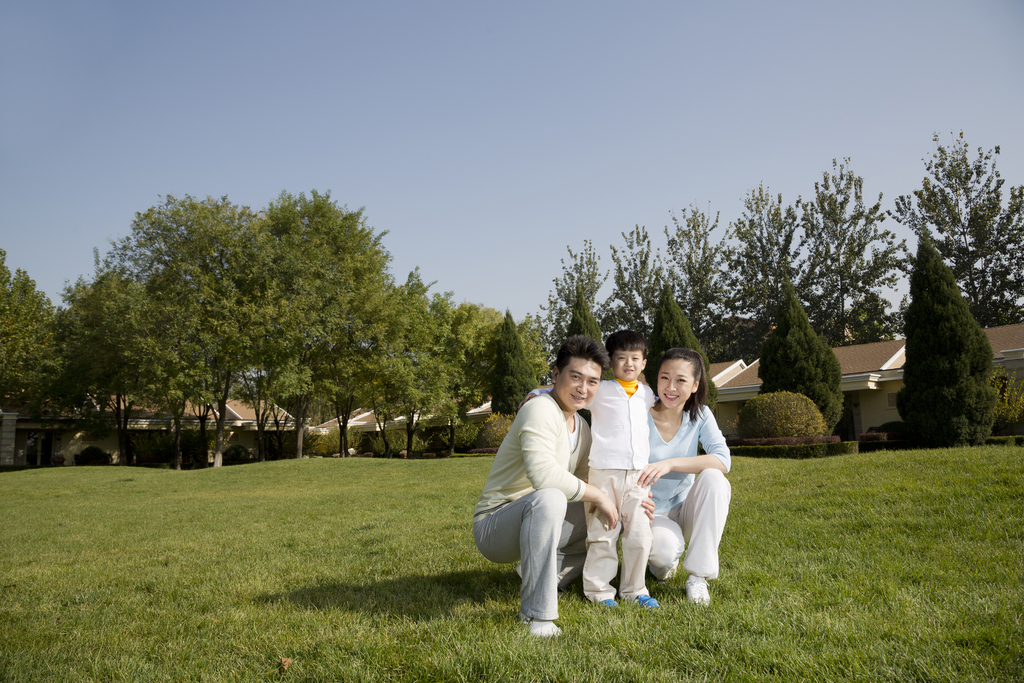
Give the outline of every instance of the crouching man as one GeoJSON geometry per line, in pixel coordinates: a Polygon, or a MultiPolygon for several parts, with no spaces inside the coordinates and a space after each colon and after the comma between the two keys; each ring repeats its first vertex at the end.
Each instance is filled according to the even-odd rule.
{"type": "Polygon", "coordinates": [[[552,374],[554,385],[552,392],[528,402],[520,409],[498,451],[474,513],[473,532],[477,547],[488,560],[500,563],[520,562],[522,580],[519,618],[534,636],[553,637],[562,633],[554,621],[558,616],[557,593],[581,574],[586,556],[587,524],[584,505],[589,503],[611,529],[618,525],[617,510],[611,498],[583,480],[588,475],[591,438],[588,425],[576,412],[590,404],[610,363],[606,350],[597,342],[583,335],[570,337],[559,350],[552,374]]]}

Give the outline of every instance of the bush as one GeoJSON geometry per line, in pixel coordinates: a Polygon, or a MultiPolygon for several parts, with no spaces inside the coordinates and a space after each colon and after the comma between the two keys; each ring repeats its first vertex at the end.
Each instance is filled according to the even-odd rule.
{"type": "Polygon", "coordinates": [[[869,433],[879,432],[900,434],[909,436],[909,430],[905,422],[899,421],[890,421],[876,427],[871,427],[866,431],[869,433]]]}
{"type": "Polygon", "coordinates": [[[304,455],[318,455],[329,456],[334,454],[337,450],[338,445],[337,434],[332,434],[325,431],[318,431],[308,430],[303,437],[303,449],[304,455]]]}
{"type": "Polygon", "coordinates": [[[836,441],[834,442],[787,445],[741,446],[730,448],[731,455],[742,457],[773,458],[801,459],[818,458],[838,455],[855,454],[859,452],[858,443],[853,441],[842,442],[836,441]]]}
{"type": "Polygon", "coordinates": [[[514,419],[514,415],[503,414],[499,413],[492,413],[485,421],[483,426],[480,430],[478,441],[482,447],[493,448],[498,448],[501,444],[508,432],[514,419]]]}
{"type": "Polygon", "coordinates": [[[913,450],[920,447],[914,441],[906,439],[900,439],[898,440],[874,441],[861,442],[859,445],[859,453],[865,453],[879,451],[913,450]]]}
{"type": "Polygon", "coordinates": [[[228,464],[249,462],[253,461],[253,457],[248,448],[239,444],[236,444],[231,446],[223,452],[223,460],[224,464],[228,464]]]}
{"type": "Polygon", "coordinates": [[[107,465],[111,464],[111,456],[97,446],[88,446],[80,453],[75,458],[76,465],[107,465]]]}
{"type": "Polygon", "coordinates": [[[870,431],[860,435],[858,439],[862,442],[874,442],[897,441],[903,439],[903,435],[898,432],[870,431]]]}
{"type": "Polygon", "coordinates": [[[827,427],[821,413],[812,401],[804,395],[781,391],[759,395],[747,402],[741,410],[738,417],[738,428],[741,438],[761,438],[823,436],[827,433],[827,427]]]}

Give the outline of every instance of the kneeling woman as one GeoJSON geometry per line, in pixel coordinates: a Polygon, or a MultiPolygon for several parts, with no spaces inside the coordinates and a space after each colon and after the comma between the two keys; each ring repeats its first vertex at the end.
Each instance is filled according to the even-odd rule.
{"type": "Polygon", "coordinates": [[[718,549],[728,514],[732,488],[724,475],[729,472],[731,461],[729,449],[713,415],[706,405],[708,383],[701,355],[689,349],[671,348],[660,359],[657,384],[659,400],[649,412],[650,460],[639,480],[640,486],[650,485],[655,504],[652,551],[649,560],[650,569],[658,579],[667,579],[674,575],[681,557],[683,569],[688,573],[686,584],[687,597],[693,602],[706,605],[710,602],[707,580],[717,578],[719,570],[718,549]],[[707,454],[698,456],[698,442],[707,454]]]}

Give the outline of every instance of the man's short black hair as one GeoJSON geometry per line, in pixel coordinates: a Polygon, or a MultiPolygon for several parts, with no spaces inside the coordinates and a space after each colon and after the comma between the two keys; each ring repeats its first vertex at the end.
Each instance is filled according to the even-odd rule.
{"type": "Polygon", "coordinates": [[[565,368],[572,358],[579,358],[597,363],[604,372],[610,367],[609,355],[599,342],[585,335],[574,335],[565,340],[556,355],[555,367],[560,371],[565,368]]]}
{"type": "Polygon", "coordinates": [[[616,351],[638,351],[642,352],[644,358],[646,358],[649,347],[645,338],[641,335],[631,330],[626,329],[618,331],[612,334],[607,338],[605,346],[609,356],[613,355],[616,351]]]}

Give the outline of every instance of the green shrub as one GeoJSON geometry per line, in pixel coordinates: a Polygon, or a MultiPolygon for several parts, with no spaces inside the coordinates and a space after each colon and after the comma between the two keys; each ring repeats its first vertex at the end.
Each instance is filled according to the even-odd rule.
{"type": "MultiPolygon", "coordinates": [[[[479,425],[474,423],[463,423],[456,426],[454,438],[454,448],[460,452],[468,450],[475,446],[478,436],[481,430],[479,425]]],[[[449,447],[449,431],[447,427],[443,427],[438,433],[438,441],[445,447],[449,447]]]]}
{"type": "Polygon", "coordinates": [[[333,434],[328,432],[314,431],[310,430],[305,433],[303,437],[303,449],[304,455],[318,455],[329,456],[335,453],[338,445],[337,434],[333,434]]]}
{"type": "Polygon", "coordinates": [[[920,448],[914,441],[906,439],[901,440],[871,441],[861,441],[858,448],[860,453],[865,453],[879,451],[887,451],[910,450],[920,448]]]}
{"type": "Polygon", "coordinates": [[[96,446],[87,446],[82,452],[75,456],[75,463],[78,465],[107,465],[111,464],[111,456],[100,448],[96,446]]]}
{"type": "Polygon", "coordinates": [[[739,446],[730,448],[731,455],[742,457],[771,458],[801,459],[818,458],[838,455],[855,454],[859,452],[858,442],[852,441],[845,442],[834,442],[786,445],[750,446],[739,446]]]}
{"type": "Polygon", "coordinates": [[[986,445],[1003,445],[1008,446],[1012,445],[1019,446],[1024,446],[1024,435],[1012,435],[1010,436],[1003,436],[989,437],[986,441],[986,445]]]}
{"type": "Polygon", "coordinates": [[[226,449],[223,454],[223,462],[226,464],[248,462],[252,460],[253,458],[248,448],[239,444],[235,444],[226,449]]]}
{"type": "Polygon", "coordinates": [[[822,436],[827,433],[827,427],[821,413],[812,401],[804,395],[783,391],[758,395],[746,403],[739,413],[738,420],[738,428],[741,438],[764,438],[822,436]]]}
{"type": "Polygon", "coordinates": [[[482,447],[493,448],[499,447],[507,434],[514,419],[514,415],[503,414],[499,413],[492,413],[485,421],[483,426],[480,430],[478,441],[482,447]]]}
{"type": "Polygon", "coordinates": [[[890,421],[876,427],[871,427],[866,431],[869,433],[879,432],[886,433],[896,433],[898,434],[909,435],[909,430],[905,422],[901,421],[890,421]]]}

